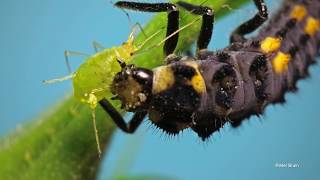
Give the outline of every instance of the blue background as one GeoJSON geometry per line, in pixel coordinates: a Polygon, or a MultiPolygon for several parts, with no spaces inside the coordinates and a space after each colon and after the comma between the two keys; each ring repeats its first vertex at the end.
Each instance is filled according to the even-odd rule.
{"type": "MultiPolygon", "coordinates": [[[[266,115],[262,119],[252,118],[236,130],[226,126],[221,132],[214,135],[209,142],[202,143],[193,132],[187,131],[177,137],[169,137],[157,130],[148,123],[144,123],[136,135],[130,136],[118,131],[113,142],[109,153],[103,164],[100,179],[105,179],[110,176],[125,173],[132,175],[157,174],[182,179],[319,179],[320,159],[319,125],[320,89],[320,69],[318,65],[311,67],[311,78],[298,82],[299,92],[295,94],[286,94],[287,104],[267,107],[266,115]],[[300,168],[276,168],[274,163],[298,163],[300,168]]],[[[115,8],[107,1],[103,0],[87,1],[83,0],[51,1],[31,0],[27,1],[9,0],[1,0],[0,5],[0,53],[1,57],[0,78],[1,85],[0,92],[1,105],[0,112],[1,123],[0,128],[0,136],[8,133],[25,121],[38,115],[60,99],[71,89],[71,82],[65,82],[52,85],[42,85],[42,80],[66,75],[67,71],[65,66],[63,53],[65,49],[85,52],[91,55],[94,51],[90,44],[95,39],[107,47],[118,45],[127,39],[130,29],[128,21],[123,12],[115,8]]],[[[234,14],[216,24],[210,48],[214,49],[221,48],[227,45],[230,31],[241,22],[254,15],[255,11],[252,5],[234,11],[234,14]]],[[[140,13],[130,13],[133,22],[138,21],[143,24],[151,16],[140,13]]],[[[278,6],[278,1],[267,1],[270,11],[278,6]]],[[[83,58],[71,58],[73,67],[79,65],[83,58]]]]}

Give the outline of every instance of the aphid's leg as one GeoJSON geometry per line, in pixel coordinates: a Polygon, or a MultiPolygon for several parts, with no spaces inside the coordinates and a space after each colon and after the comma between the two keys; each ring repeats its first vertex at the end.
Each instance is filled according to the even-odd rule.
{"type": "Polygon", "coordinates": [[[65,58],[65,61],[68,69],[68,73],[71,74],[72,72],[72,71],[69,61],[69,57],[72,56],[84,56],[89,57],[89,55],[84,53],[73,51],[65,50],[64,54],[65,58]]]}
{"type": "Polygon", "coordinates": [[[146,115],[147,113],[146,111],[140,112],[136,112],[133,116],[131,120],[127,124],[121,115],[112,105],[108,100],[104,99],[98,102],[109,115],[113,120],[118,127],[122,130],[127,133],[134,133],[138,126],[139,126],[146,115]]]}
{"type": "MultiPolygon", "coordinates": [[[[143,3],[135,2],[119,1],[114,5],[121,8],[124,8],[133,10],[149,12],[168,12],[168,20],[166,36],[167,37],[179,29],[179,12],[177,8],[174,4],[168,3],[143,3]]],[[[178,40],[179,33],[175,33],[175,34],[165,41],[164,48],[164,52],[166,56],[170,54],[172,54],[176,47],[178,40]]]]}
{"type": "Polygon", "coordinates": [[[92,111],[92,120],[94,129],[96,142],[97,146],[97,149],[99,158],[100,158],[102,153],[100,144],[98,130],[96,124],[96,116],[94,108],[92,111]]]}
{"type": "Polygon", "coordinates": [[[48,84],[60,82],[71,79],[73,78],[75,74],[73,73],[72,72],[71,67],[69,61],[69,56],[86,56],[86,57],[90,56],[84,53],[79,52],[71,51],[66,50],[64,53],[65,58],[65,62],[68,70],[68,74],[69,75],[58,78],[47,80],[43,80],[43,83],[48,84]]]}
{"type": "Polygon", "coordinates": [[[146,39],[147,37],[140,23],[138,22],[137,22],[133,25],[132,26],[132,21],[129,14],[123,9],[121,9],[125,14],[127,17],[129,22],[129,26],[132,27],[131,33],[132,32],[136,31],[134,30],[136,26],[138,27],[146,39]]]}
{"type": "Polygon", "coordinates": [[[141,32],[143,34],[146,39],[147,37],[147,36],[142,26],[139,22],[136,22],[135,25],[137,25],[141,32]]]}
{"type": "Polygon", "coordinates": [[[128,38],[127,43],[132,44],[133,44],[135,36],[134,38],[134,36],[137,28],[139,28],[142,33],[146,39],[148,39],[140,23],[136,22],[138,23],[136,23],[132,26],[131,31],[128,38]]]}
{"type": "Polygon", "coordinates": [[[264,0],[253,0],[259,12],[251,19],[247,21],[242,24],[232,32],[230,39],[230,41],[231,43],[236,42],[242,42],[246,40],[244,36],[246,34],[250,33],[254,31],[264,23],[268,18],[268,14],[266,5],[264,2],[264,0]]]}
{"type": "Polygon", "coordinates": [[[177,5],[182,7],[188,11],[190,11],[192,14],[201,15],[203,20],[200,32],[197,43],[197,49],[199,50],[206,49],[211,39],[213,29],[214,17],[214,12],[211,8],[204,6],[199,6],[191,4],[184,2],[180,1],[176,3],[178,4],[177,5]]]}
{"type": "MultiPolygon", "coordinates": [[[[129,15],[125,12],[127,15],[130,23],[131,31],[130,35],[134,35],[136,27],[137,28],[139,28],[140,32],[143,34],[144,38],[147,38],[147,36],[143,29],[141,24],[138,22],[136,22],[136,23],[132,25],[129,15]]],[[[123,8],[122,10],[124,11],[123,8]]]]}
{"type": "Polygon", "coordinates": [[[62,82],[73,78],[74,76],[74,74],[70,74],[68,75],[63,77],[47,80],[43,80],[43,83],[48,84],[57,83],[58,82],[62,82]]]}
{"type": "Polygon", "coordinates": [[[92,45],[96,53],[104,49],[106,48],[104,47],[99,43],[95,41],[94,42],[93,40],[92,45]]]}

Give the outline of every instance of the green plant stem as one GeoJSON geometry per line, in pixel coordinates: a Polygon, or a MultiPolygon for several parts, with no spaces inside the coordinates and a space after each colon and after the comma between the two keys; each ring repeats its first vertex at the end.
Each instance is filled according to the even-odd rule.
{"type": "MultiPolygon", "coordinates": [[[[99,166],[101,160],[98,156],[92,121],[91,108],[81,104],[71,96],[69,96],[56,106],[58,107],[51,108],[50,112],[26,124],[15,132],[1,139],[0,144],[0,179],[33,179],[57,179],[61,180],[66,179],[95,179],[99,166]]],[[[105,154],[112,137],[115,127],[111,119],[98,107],[96,110],[97,125],[102,149],[105,154]]],[[[137,56],[134,61],[138,66],[151,68],[161,64],[163,58],[162,51],[162,47],[158,47],[137,56]]],[[[190,46],[196,39],[199,30],[200,20],[198,22],[182,31],[180,35],[180,39],[177,50],[178,53],[190,48],[190,46]]],[[[221,17],[230,11],[225,9],[221,10],[221,6],[228,3],[232,8],[236,8],[248,0],[209,0],[204,4],[211,7],[216,10],[216,17],[221,17]]],[[[162,13],[155,16],[146,26],[144,30],[147,35],[151,35],[161,27],[166,27],[166,14],[162,13]]],[[[198,17],[182,12],[181,15],[181,23],[180,27],[198,17]]],[[[153,39],[149,44],[154,44],[160,42],[164,37],[164,33],[153,39]]],[[[135,43],[140,44],[145,39],[140,33],[136,39],[135,43]]],[[[204,0],[187,0],[195,4],[201,4],[204,0]]]]}

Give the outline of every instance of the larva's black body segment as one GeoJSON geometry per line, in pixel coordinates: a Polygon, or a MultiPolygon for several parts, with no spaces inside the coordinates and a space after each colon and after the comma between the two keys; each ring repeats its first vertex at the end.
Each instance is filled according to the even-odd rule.
{"type": "Polygon", "coordinates": [[[221,62],[219,53],[206,54],[207,58],[200,61],[200,69],[206,82],[207,96],[201,100],[205,102],[202,111],[214,112],[214,114],[220,118],[227,118],[231,120],[231,123],[236,122],[248,117],[253,114],[260,114],[273,93],[272,82],[273,79],[272,68],[267,58],[262,54],[258,52],[238,51],[224,51],[229,57],[227,61],[221,62]],[[221,97],[220,91],[225,91],[217,82],[213,80],[216,76],[219,70],[215,70],[212,66],[222,69],[222,67],[227,67],[231,68],[233,72],[229,74],[231,82],[227,84],[232,84],[231,88],[233,93],[229,93],[227,97],[231,103],[228,108],[220,104],[217,97],[221,97]]]}
{"type": "MultiPolygon", "coordinates": [[[[286,91],[296,91],[296,84],[297,80],[308,76],[308,69],[309,65],[315,63],[315,58],[319,52],[319,45],[320,35],[319,30],[312,38],[306,35],[305,29],[307,18],[302,18],[304,19],[298,22],[290,17],[290,14],[299,1],[286,1],[284,4],[282,9],[271,19],[269,24],[260,30],[259,35],[251,40],[254,41],[260,41],[268,37],[275,37],[279,36],[283,39],[279,50],[290,54],[292,58],[289,63],[287,72],[279,75],[273,72],[271,63],[276,54],[275,53],[271,53],[267,56],[260,52],[259,47],[257,49],[253,48],[252,42],[249,41],[240,45],[232,45],[225,49],[237,49],[236,51],[232,51],[228,53],[231,57],[237,54],[244,54],[236,58],[237,62],[248,63],[253,56],[265,56],[267,65],[267,70],[263,76],[265,82],[261,89],[256,91],[254,99],[257,100],[249,103],[245,103],[243,107],[243,113],[241,113],[234,111],[229,116],[233,125],[236,126],[240,125],[241,121],[250,116],[250,115],[261,114],[266,103],[273,103],[284,102],[284,96],[286,91]],[[258,100],[258,94],[260,94],[267,99],[263,102],[258,100]],[[251,55],[252,51],[257,52],[257,54],[251,55]],[[264,88],[264,92],[257,93],[257,91],[263,91],[264,88]]],[[[308,13],[308,15],[318,19],[320,18],[320,1],[308,1],[309,3],[300,2],[304,3],[308,13]]],[[[239,72],[247,71],[246,67],[242,66],[242,70],[239,72]]],[[[250,98],[245,93],[245,99],[250,98]]],[[[247,77],[244,73],[242,77],[247,77]]],[[[249,94],[253,95],[251,92],[249,94]]]]}
{"type": "MultiPolygon", "coordinates": [[[[121,100],[124,108],[137,114],[130,123],[126,126],[125,122],[107,102],[100,102],[119,127],[126,132],[133,132],[146,114],[153,124],[170,134],[176,134],[185,129],[190,127],[203,141],[229,121],[233,127],[239,126],[242,121],[253,115],[261,116],[266,105],[285,102],[285,93],[289,91],[296,91],[297,80],[307,77],[309,66],[315,63],[315,58],[319,54],[320,42],[320,0],[289,0],[284,2],[281,9],[271,19],[268,24],[261,29],[257,36],[247,40],[244,36],[247,32],[251,32],[266,20],[268,13],[263,0],[253,0],[259,11],[257,15],[237,28],[232,35],[231,40],[235,42],[223,49],[216,52],[207,50],[206,47],[211,37],[213,17],[213,11],[209,8],[180,2],[176,4],[197,15],[202,15],[203,21],[198,41],[198,51],[196,57],[180,57],[167,53],[174,50],[176,41],[170,40],[166,41],[164,49],[170,47],[170,51],[165,51],[167,64],[151,70],[141,68],[137,68],[132,65],[125,66],[116,76],[111,87],[117,98],[121,100]],[[261,13],[264,17],[258,17],[261,13]],[[249,29],[244,29],[247,25],[249,29]]],[[[159,4],[137,3],[139,5],[128,8],[144,11],[165,11],[157,8],[159,4]]],[[[176,23],[174,28],[169,24],[168,29],[177,29],[176,23]]],[[[178,22],[176,17],[170,22],[178,22]]],[[[131,5],[125,2],[126,7],[131,5]]],[[[160,4],[161,7],[167,4],[160,4]]]]}

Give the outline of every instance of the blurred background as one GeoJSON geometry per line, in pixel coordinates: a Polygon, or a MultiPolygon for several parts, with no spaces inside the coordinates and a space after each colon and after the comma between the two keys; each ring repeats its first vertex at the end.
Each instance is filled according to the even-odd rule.
{"type": "MultiPolygon", "coordinates": [[[[311,77],[298,83],[299,91],[295,94],[286,94],[287,103],[283,105],[269,106],[266,111],[265,116],[261,119],[253,117],[236,130],[227,126],[221,132],[217,133],[207,142],[201,142],[193,132],[187,130],[177,137],[169,137],[153,127],[147,122],[143,124],[136,134],[130,135],[117,131],[108,154],[105,158],[99,179],[107,179],[112,176],[121,174],[138,175],[158,175],[180,179],[309,179],[318,179],[320,166],[320,142],[319,119],[320,95],[320,71],[319,64],[310,68],[311,77]],[[296,168],[277,168],[276,163],[285,164],[292,163],[300,166],[296,168]],[[119,162],[126,167],[119,168],[119,162]]],[[[121,10],[114,8],[108,0],[72,0],[64,1],[60,0],[50,1],[31,0],[27,1],[3,0],[0,3],[0,53],[1,57],[0,76],[1,87],[0,92],[1,105],[0,112],[0,135],[2,136],[17,128],[23,123],[37,116],[61,99],[72,90],[71,81],[47,85],[42,84],[42,80],[60,77],[67,74],[67,70],[64,60],[64,50],[70,50],[93,54],[92,40],[96,40],[106,47],[118,45],[125,41],[130,31],[130,26],[127,18],[121,10]]],[[[214,34],[210,46],[213,50],[224,47],[228,44],[230,32],[242,22],[254,15],[256,11],[252,4],[239,9],[235,9],[233,13],[215,24],[214,34]]],[[[152,14],[130,12],[132,22],[139,22],[143,24],[150,18],[152,14]]],[[[83,57],[71,57],[71,63],[74,70],[83,61],[83,57]]],[[[266,0],[270,11],[274,12],[279,5],[279,1],[266,0]]]]}

